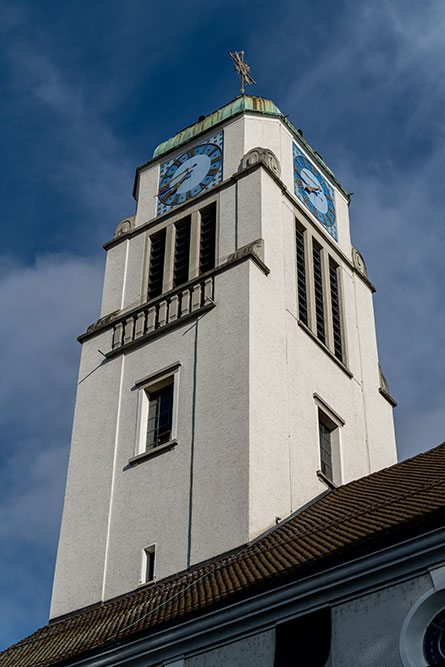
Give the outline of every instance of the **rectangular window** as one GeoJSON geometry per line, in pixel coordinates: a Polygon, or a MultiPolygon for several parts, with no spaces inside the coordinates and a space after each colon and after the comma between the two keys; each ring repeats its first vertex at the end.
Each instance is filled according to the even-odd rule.
{"type": "Polygon", "coordinates": [[[167,385],[155,390],[145,390],[148,398],[148,413],[146,437],[146,450],[168,443],[172,438],[173,400],[173,380],[170,378],[167,385]]]}
{"type": "Polygon", "coordinates": [[[200,274],[210,270],[215,267],[216,257],[216,203],[214,203],[202,211],[201,210],[200,243],[199,272],[200,274]]]}
{"type": "Polygon", "coordinates": [[[315,393],[314,400],[317,407],[318,423],[318,438],[320,469],[317,474],[322,477],[322,481],[326,483],[327,480],[333,484],[326,484],[331,488],[342,483],[341,441],[341,430],[345,423],[341,416],[336,413],[319,395],[315,393]]]}
{"type": "Polygon", "coordinates": [[[296,228],[296,246],[297,268],[297,282],[298,304],[298,318],[306,325],[308,325],[308,313],[307,290],[305,255],[305,231],[303,227],[297,223],[296,228]]]}
{"type": "Polygon", "coordinates": [[[329,267],[331,303],[332,317],[333,333],[334,355],[341,361],[343,361],[343,354],[342,335],[340,310],[339,293],[338,276],[339,266],[330,258],[329,267]]]}
{"type": "Polygon", "coordinates": [[[326,341],[325,328],[324,305],[323,275],[322,271],[321,248],[314,240],[313,245],[313,261],[314,281],[315,303],[316,331],[317,336],[324,344],[326,341]]]}
{"type": "Polygon", "coordinates": [[[141,583],[146,583],[150,582],[154,580],[155,572],[155,545],[151,545],[151,546],[144,548],[143,552],[142,563],[142,570],[141,583]]]}
{"type": "Polygon", "coordinates": [[[187,218],[175,224],[176,230],[174,260],[173,283],[173,287],[176,287],[187,282],[189,278],[190,237],[191,225],[191,218],[189,215],[187,218]]]}
{"type": "Polygon", "coordinates": [[[332,446],[331,435],[334,429],[330,428],[323,420],[321,412],[319,410],[319,439],[320,451],[321,471],[329,480],[333,481],[332,452],[332,446]]]}
{"type": "Polygon", "coordinates": [[[138,390],[138,397],[135,450],[134,457],[129,460],[131,464],[137,463],[142,459],[157,455],[156,449],[161,448],[167,450],[177,445],[176,434],[179,372],[182,365],[179,361],[136,382],[135,386],[138,390]]]}
{"type": "Polygon", "coordinates": [[[165,228],[151,237],[150,264],[148,286],[148,300],[158,296],[162,293],[163,287],[164,261],[165,253],[166,230],[165,228]]]}

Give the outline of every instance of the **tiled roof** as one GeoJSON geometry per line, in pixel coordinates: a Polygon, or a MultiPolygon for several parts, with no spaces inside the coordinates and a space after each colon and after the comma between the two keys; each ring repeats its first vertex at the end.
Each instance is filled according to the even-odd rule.
{"type": "Polygon", "coordinates": [[[46,667],[80,656],[101,646],[147,634],[166,624],[189,618],[283,583],[372,551],[442,525],[445,502],[445,442],[437,448],[333,490],[253,543],[244,546],[231,553],[195,567],[187,572],[52,623],[0,654],[0,667],[46,667]]]}

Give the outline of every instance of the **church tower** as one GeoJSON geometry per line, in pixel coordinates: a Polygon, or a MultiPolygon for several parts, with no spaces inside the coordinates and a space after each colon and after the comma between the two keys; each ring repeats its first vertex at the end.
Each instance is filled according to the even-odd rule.
{"type": "Polygon", "coordinates": [[[100,318],[80,338],[82,350],[65,501],[55,575],[51,618],[115,597],[248,542],[329,489],[395,463],[396,457],[392,411],[394,403],[379,367],[372,301],[373,288],[360,253],[350,243],[348,195],[321,158],[270,100],[243,95],[159,145],[150,160],[137,168],[134,192],[138,204],[135,215],[119,223],[112,240],[105,244],[107,260],[100,318]]]}

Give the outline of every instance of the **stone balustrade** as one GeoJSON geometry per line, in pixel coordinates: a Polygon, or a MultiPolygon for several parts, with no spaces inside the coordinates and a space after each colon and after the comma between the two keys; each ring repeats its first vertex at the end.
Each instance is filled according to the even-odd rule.
{"type": "Polygon", "coordinates": [[[212,276],[202,280],[198,279],[163,296],[153,299],[137,310],[117,321],[113,326],[112,347],[111,355],[121,348],[134,343],[178,321],[195,316],[200,311],[213,305],[214,277],[212,276]]]}

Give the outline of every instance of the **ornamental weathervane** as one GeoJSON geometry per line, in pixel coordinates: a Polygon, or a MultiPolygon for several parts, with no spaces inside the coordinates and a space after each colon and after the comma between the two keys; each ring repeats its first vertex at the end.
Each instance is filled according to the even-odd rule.
{"type": "Polygon", "coordinates": [[[244,51],[240,51],[239,53],[237,52],[232,53],[228,52],[233,61],[235,70],[237,71],[240,76],[241,82],[241,94],[244,95],[244,84],[251,85],[252,83],[256,85],[256,83],[252,76],[249,74],[250,68],[244,60],[244,51]]]}

